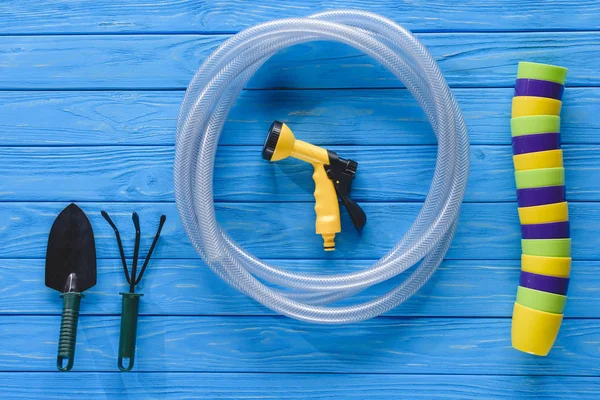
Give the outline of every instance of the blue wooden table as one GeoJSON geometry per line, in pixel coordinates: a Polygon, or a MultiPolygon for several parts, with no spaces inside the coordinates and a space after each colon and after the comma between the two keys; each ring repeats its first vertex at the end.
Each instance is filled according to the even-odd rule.
{"type": "MultiPolygon", "coordinates": [[[[106,0],[2,0],[0,8],[0,390],[3,399],[237,398],[336,399],[421,398],[598,399],[600,387],[600,234],[600,1],[567,0],[362,1],[226,0],[106,0]],[[429,284],[406,303],[381,318],[346,326],[313,326],[278,316],[226,286],[202,263],[184,235],[174,204],[172,174],[175,120],[188,81],[206,56],[228,36],[257,23],[280,17],[301,16],[332,7],[363,8],[383,14],[413,30],[435,56],[462,109],[470,133],[472,170],[458,231],[447,258],[429,284]],[[518,60],[552,63],[570,68],[561,116],[572,228],[574,263],[566,317],[554,349],[545,359],[511,349],[510,322],[520,266],[520,237],[512,169],[509,124],[512,89],[518,60]],[[61,307],[57,293],[44,287],[44,259],[47,235],[57,213],[73,200],[88,213],[95,231],[99,266],[98,283],[83,301],[74,372],[58,373],[54,367],[61,307]],[[141,214],[143,252],[148,248],[161,213],[169,216],[161,240],[139,290],[143,293],[135,371],[127,374],[116,372],[121,291],[126,287],[113,234],[99,214],[105,208],[122,229],[127,255],[133,254],[132,210],[141,214]]],[[[229,115],[217,157],[215,188],[219,219],[230,234],[251,252],[296,271],[329,273],[359,270],[384,254],[407,230],[428,191],[436,155],[435,138],[415,100],[392,75],[367,56],[345,46],[320,42],[298,46],[279,53],[253,78],[229,115]],[[352,193],[370,217],[362,236],[355,233],[345,212],[337,252],[325,255],[314,231],[311,170],[307,165],[289,160],[273,165],[261,160],[260,149],[271,120],[287,121],[298,137],[328,147],[361,163],[352,193]]],[[[377,294],[369,290],[359,296],[365,300],[377,294]]]]}

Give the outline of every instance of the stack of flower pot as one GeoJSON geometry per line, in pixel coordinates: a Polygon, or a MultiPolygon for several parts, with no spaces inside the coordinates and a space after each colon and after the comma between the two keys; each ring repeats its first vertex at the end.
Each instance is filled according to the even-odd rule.
{"type": "Polygon", "coordinates": [[[520,280],[513,312],[512,329],[512,346],[520,351],[543,356],[547,355],[554,343],[562,322],[571,266],[571,244],[567,202],[565,196],[565,177],[563,165],[563,156],[560,144],[560,114],[567,69],[556,66],[521,61],[519,65],[512,107],[511,132],[519,215],[522,235],[522,252],[520,280]]]}

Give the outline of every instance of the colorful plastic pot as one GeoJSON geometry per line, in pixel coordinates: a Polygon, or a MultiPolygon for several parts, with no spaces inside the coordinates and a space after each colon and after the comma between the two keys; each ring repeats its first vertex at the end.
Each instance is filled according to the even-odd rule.
{"type": "Polygon", "coordinates": [[[512,104],[512,117],[515,118],[524,116],[539,115],[560,115],[562,102],[559,100],[541,97],[523,96],[518,97],[513,97],[512,104]]]}
{"type": "Polygon", "coordinates": [[[558,83],[544,80],[522,78],[516,80],[514,96],[527,96],[551,98],[561,100],[563,95],[564,87],[563,85],[558,83]]]}
{"type": "Polygon", "coordinates": [[[553,257],[571,257],[571,238],[564,238],[562,239],[522,239],[521,242],[523,254],[538,256],[553,257]]]}
{"type": "Polygon", "coordinates": [[[546,64],[530,62],[520,62],[518,66],[517,79],[532,79],[548,81],[557,83],[561,85],[565,84],[568,68],[546,64]]]}
{"type": "Polygon", "coordinates": [[[514,166],[516,171],[551,168],[558,168],[563,167],[563,155],[562,150],[548,150],[550,151],[545,151],[515,155],[513,157],[514,166]]]}
{"type": "Polygon", "coordinates": [[[521,259],[521,267],[522,271],[552,276],[568,278],[570,274],[572,258],[568,257],[550,257],[522,254],[521,259]]]}
{"type": "Polygon", "coordinates": [[[518,203],[522,234],[522,270],[512,320],[512,343],[514,348],[527,353],[546,356],[554,344],[562,322],[571,264],[571,243],[564,183],[565,179],[560,148],[560,114],[567,69],[551,65],[526,62],[520,62],[512,105],[511,129],[518,203]]]}
{"type": "Polygon", "coordinates": [[[569,278],[558,277],[536,274],[524,271],[521,271],[520,280],[520,286],[526,288],[561,295],[565,296],[567,293],[569,282],[569,278]]]}
{"type": "Polygon", "coordinates": [[[556,222],[568,221],[568,202],[563,202],[561,203],[556,203],[537,206],[517,208],[521,225],[546,224],[556,222]]]}
{"type": "Polygon", "coordinates": [[[570,226],[569,221],[561,221],[563,222],[558,222],[539,224],[535,224],[521,225],[522,239],[545,239],[570,238],[570,226]]]}
{"type": "Polygon", "coordinates": [[[561,146],[560,133],[550,132],[552,133],[543,133],[512,137],[512,142],[513,154],[516,155],[560,149],[561,146]]]}
{"type": "Polygon", "coordinates": [[[529,116],[524,116],[511,119],[511,135],[514,137],[536,134],[547,133],[560,133],[560,117],[555,115],[533,115],[529,116]]]}
{"type": "Polygon", "coordinates": [[[515,303],[513,311],[511,335],[512,339],[512,346],[516,349],[526,353],[541,356],[546,356],[552,348],[559,331],[563,318],[563,314],[557,314],[549,313],[537,310],[515,303]]]}
{"type": "Polygon", "coordinates": [[[564,168],[549,168],[529,170],[519,171],[515,171],[515,177],[517,189],[532,188],[550,186],[564,186],[564,168]]]}
{"type": "Polygon", "coordinates": [[[517,298],[516,302],[522,305],[537,310],[557,314],[562,314],[566,303],[566,296],[547,292],[528,288],[519,285],[517,292],[517,298]]]}
{"type": "Polygon", "coordinates": [[[518,189],[517,191],[518,207],[529,207],[564,202],[566,199],[565,190],[565,186],[546,186],[546,187],[518,189]]]}

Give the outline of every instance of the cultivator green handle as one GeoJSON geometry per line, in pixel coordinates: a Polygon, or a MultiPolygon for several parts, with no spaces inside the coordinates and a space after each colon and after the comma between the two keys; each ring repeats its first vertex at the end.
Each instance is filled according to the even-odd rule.
{"type": "Polygon", "coordinates": [[[134,364],[136,342],[139,307],[139,302],[140,298],[144,294],[121,292],[122,298],[122,311],[120,331],[120,336],[118,360],[118,366],[120,370],[124,372],[129,371],[133,368],[134,364]],[[128,359],[128,365],[124,367],[123,362],[124,359],[128,359]]]}
{"type": "Polygon", "coordinates": [[[82,293],[72,292],[60,294],[63,299],[63,307],[60,332],[58,347],[57,368],[61,371],[69,371],[72,369],[74,362],[75,350],[78,322],[81,298],[85,297],[82,293]],[[65,367],[64,360],[68,360],[65,367]]]}

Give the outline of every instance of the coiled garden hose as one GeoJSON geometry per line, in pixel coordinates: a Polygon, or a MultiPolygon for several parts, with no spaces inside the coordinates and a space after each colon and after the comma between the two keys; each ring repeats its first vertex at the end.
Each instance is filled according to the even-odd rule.
{"type": "Polygon", "coordinates": [[[175,194],[178,210],[185,230],[197,252],[211,269],[230,285],[272,310],[290,317],[314,323],[338,324],[362,321],[385,313],[410,297],[430,278],[442,260],[449,247],[455,231],[467,180],[469,166],[469,148],[466,128],[459,108],[435,61],[426,49],[409,31],[389,20],[373,13],[349,10],[336,10],[316,14],[309,17],[274,20],[244,30],[229,39],[210,55],[196,73],[189,85],[178,118],[174,175],[175,194]],[[395,74],[411,92],[424,110],[438,139],[438,154],[431,188],[417,217],[403,238],[375,264],[358,272],[327,275],[313,275],[293,272],[270,265],[246,251],[225,232],[216,220],[213,193],[213,171],[218,142],[226,118],[237,96],[251,77],[275,52],[290,46],[316,40],[339,41],[368,54],[395,74]],[[392,278],[421,261],[407,279],[392,290],[370,301],[346,306],[331,306],[327,304],[349,297],[367,288],[392,278]]]}

